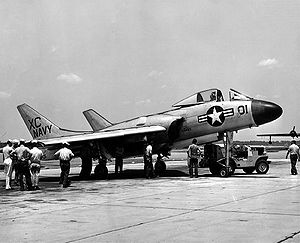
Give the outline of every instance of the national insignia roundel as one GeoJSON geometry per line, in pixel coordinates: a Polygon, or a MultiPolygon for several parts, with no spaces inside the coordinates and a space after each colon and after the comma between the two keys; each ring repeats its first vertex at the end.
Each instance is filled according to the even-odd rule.
{"type": "Polygon", "coordinates": [[[208,110],[206,114],[207,116],[207,122],[212,126],[216,127],[222,125],[225,119],[224,113],[223,112],[223,108],[219,106],[214,106],[209,109],[208,110]]]}
{"type": "Polygon", "coordinates": [[[214,127],[216,127],[221,126],[224,122],[226,117],[229,117],[234,115],[234,109],[232,108],[223,109],[222,107],[218,106],[212,106],[207,110],[206,114],[205,114],[198,116],[198,122],[201,123],[207,122],[209,124],[214,127]]]}

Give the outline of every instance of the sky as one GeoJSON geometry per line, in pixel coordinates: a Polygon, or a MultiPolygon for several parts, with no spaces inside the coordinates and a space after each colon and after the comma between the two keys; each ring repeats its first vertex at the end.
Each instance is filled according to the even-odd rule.
{"type": "Polygon", "coordinates": [[[269,132],[289,132],[295,124],[300,133],[300,115],[299,108],[300,81],[300,1],[265,1],[215,0],[205,1],[153,0],[149,1],[141,0],[85,0],[33,0],[29,1],[2,0],[0,6],[0,141],[10,138],[31,138],[16,108],[18,104],[27,103],[61,127],[79,130],[91,130],[81,111],[92,108],[112,122],[116,122],[139,116],[170,109],[174,103],[196,92],[211,88],[220,88],[227,100],[229,88],[232,88],[255,98],[271,101],[280,105],[285,113],[276,121],[259,127],[240,131],[234,136],[237,140],[261,140],[255,134],[269,132]]]}

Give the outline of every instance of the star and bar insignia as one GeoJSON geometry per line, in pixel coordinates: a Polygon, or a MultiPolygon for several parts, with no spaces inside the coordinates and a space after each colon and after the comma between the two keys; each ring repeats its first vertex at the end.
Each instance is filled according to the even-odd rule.
{"type": "Polygon", "coordinates": [[[198,121],[199,123],[208,122],[211,126],[218,127],[216,126],[221,126],[225,120],[226,117],[232,116],[234,115],[234,111],[233,108],[229,108],[224,110],[222,107],[218,106],[214,106],[210,108],[209,108],[206,114],[198,116],[198,121]]]}

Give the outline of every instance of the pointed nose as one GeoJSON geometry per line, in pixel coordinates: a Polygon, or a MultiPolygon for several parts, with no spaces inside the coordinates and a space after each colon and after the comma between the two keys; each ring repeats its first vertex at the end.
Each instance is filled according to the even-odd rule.
{"type": "Polygon", "coordinates": [[[275,120],[280,117],[283,111],[281,107],[278,105],[274,103],[260,100],[253,100],[251,105],[252,111],[252,115],[256,125],[258,126],[272,121],[275,120]]]}

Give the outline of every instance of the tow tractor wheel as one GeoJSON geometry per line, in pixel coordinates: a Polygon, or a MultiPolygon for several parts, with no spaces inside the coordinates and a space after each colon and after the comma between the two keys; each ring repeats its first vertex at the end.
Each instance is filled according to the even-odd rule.
{"type": "Polygon", "coordinates": [[[108,170],[106,166],[98,164],[95,168],[94,170],[94,174],[97,179],[107,179],[108,175],[108,170]]]}
{"type": "Polygon", "coordinates": [[[255,168],[253,167],[247,167],[249,168],[244,168],[243,171],[247,174],[252,174],[254,172],[255,168]]]}
{"type": "Polygon", "coordinates": [[[256,164],[256,168],[255,168],[257,173],[260,174],[266,174],[268,172],[269,168],[269,163],[268,165],[267,161],[263,160],[259,160],[256,164]]]}

